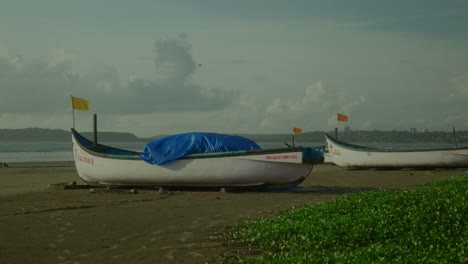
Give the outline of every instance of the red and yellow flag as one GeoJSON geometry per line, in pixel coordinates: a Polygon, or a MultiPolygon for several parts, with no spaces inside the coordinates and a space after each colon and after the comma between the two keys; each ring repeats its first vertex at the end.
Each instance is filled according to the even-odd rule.
{"type": "Polygon", "coordinates": [[[293,133],[296,134],[301,134],[302,133],[302,129],[301,128],[293,127],[293,133]]]}
{"type": "Polygon", "coordinates": [[[337,116],[337,120],[339,121],[346,122],[348,121],[348,117],[347,115],[338,113],[337,116]]]}
{"type": "Polygon", "coordinates": [[[89,110],[89,104],[88,100],[83,99],[71,96],[72,104],[73,109],[84,110],[89,110]]]}

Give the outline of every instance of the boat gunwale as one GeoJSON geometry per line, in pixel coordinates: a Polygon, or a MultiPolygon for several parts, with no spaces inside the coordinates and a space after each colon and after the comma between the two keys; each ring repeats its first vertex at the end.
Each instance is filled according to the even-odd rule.
{"type": "Polygon", "coordinates": [[[348,143],[335,139],[327,133],[325,133],[326,139],[331,141],[334,144],[345,149],[346,149],[359,152],[377,152],[388,153],[415,152],[428,152],[443,151],[466,150],[468,149],[468,147],[447,148],[427,149],[391,149],[379,148],[375,148],[348,143]]]}
{"type": "MultiPolygon", "coordinates": [[[[177,160],[186,159],[196,159],[213,158],[217,158],[237,156],[244,156],[261,155],[281,153],[286,153],[303,152],[304,147],[299,146],[292,148],[279,148],[260,150],[247,150],[224,152],[205,153],[201,153],[191,154],[180,158],[177,160]]],[[[76,143],[80,146],[80,148],[91,155],[103,158],[111,159],[130,160],[139,160],[143,161],[140,157],[141,152],[132,151],[113,147],[97,143],[96,145],[98,148],[114,150],[129,153],[129,155],[119,154],[109,154],[96,151],[91,148],[85,146],[81,141],[88,143],[93,144],[93,142],[82,135],[74,129],[72,127],[71,131],[76,143]]],[[[312,149],[323,149],[323,147],[306,147],[312,149]]]]}

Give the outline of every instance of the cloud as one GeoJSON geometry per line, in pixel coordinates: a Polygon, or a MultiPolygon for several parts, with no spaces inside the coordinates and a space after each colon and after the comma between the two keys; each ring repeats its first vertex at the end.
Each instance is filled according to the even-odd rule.
{"type": "Polygon", "coordinates": [[[184,81],[192,76],[196,68],[196,64],[190,52],[191,47],[187,40],[187,36],[183,34],[178,37],[180,38],[166,39],[161,39],[156,42],[154,49],[155,53],[156,53],[155,62],[157,72],[161,76],[163,80],[172,81],[184,81]]]}
{"type": "Polygon", "coordinates": [[[284,124],[285,129],[292,126],[297,126],[310,131],[323,129],[325,127],[330,127],[336,125],[336,113],[341,112],[351,114],[355,109],[360,107],[366,103],[366,97],[362,95],[350,95],[331,89],[321,80],[313,84],[306,87],[302,96],[298,99],[294,99],[290,98],[287,100],[280,98],[276,98],[264,109],[263,118],[260,122],[260,127],[266,130],[275,128],[279,124],[284,124]]]}
{"type": "Polygon", "coordinates": [[[135,78],[122,84],[115,70],[110,69],[96,76],[94,83],[96,85],[95,90],[103,94],[98,99],[103,101],[104,105],[114,105],[112,112],[132,114],[141,113],[183,111],[207,111],[225,108],[237,100],[238,95],[235,91],[224,90],[219,87],[210,88],[201,86],[193,81],[192,77],[196,72],[198,66],[195,61],[190,52],[190,46],[185,35],[182,35],[177,38],[163,39],[156,41],[154,49],[155,53],[155,71],[156,78],[153,80],[147,80],[140,78],[135,78]]]}
{"type": "Polygon", "coordinates": [[[75,54],[69,53],[62,49],[53,49],[51,52],[50,56],[50,60],[48,62],[49,67],[58,67],[56,66],[65,67],[71,67],[72,62],[75,60],[77,56],[75,54]]]}
{"type": "Polygon", "coordinates": [[[464,97],[468,96],[468,81],[465,77],[464,75],[460,75],[451,79],[451,83],[454,85],[455,91],[455,92],[450,95],[453,97],[461,96],[464,97]]]}
{"type": "Polygon", "coordinates": [[[123,80],[117,70],[112,67],[98,69],[82,74],[72,72],[72,63],[76,55],[66,53],[64,50],[54,50],[49,61],[33,60],[26,60],[20,55],[12,55],[0,48],[0,88],[3,94],[0,98],[0,113],[58,113],[63,112],[70,108],[69,96],[72,95],[88,99],[93,111],[111,114],[137,114],[157,112],[182,111],[206,111],[226,108],[237,100],[238,96],[236,92],[223,89],[219,87],[205,87],[194,82],[192,78],[198,67],[190,51],[191,47],[185,35],[181,35],[177,38],[161,39],[155,42],[155,79],[133,78],[129,80],[123,80]]]}
{"type": "Polygon", "coordinates": [[[0,112],[5,113],[14,113],[61,112],[69,105],[69,101],[64,101],[76,76],[69,72],[67,67],[63,67],[63,63],[55,64],[51,64],[38,60],[29,61],[25,59],[20,55],[15,55],[3,53],[0,59],[0,87],[2,95],[0,98],[0,112]]]}

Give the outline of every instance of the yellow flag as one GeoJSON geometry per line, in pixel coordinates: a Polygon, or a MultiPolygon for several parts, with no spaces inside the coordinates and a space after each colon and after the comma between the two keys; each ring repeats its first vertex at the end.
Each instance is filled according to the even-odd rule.
{"type": "Polygon", "coordinates": [[[84,110],[89,110],[89,104],[88,100],[83,99],[75,97],[72,96],[72,105],[73,109],[84,110]]]}

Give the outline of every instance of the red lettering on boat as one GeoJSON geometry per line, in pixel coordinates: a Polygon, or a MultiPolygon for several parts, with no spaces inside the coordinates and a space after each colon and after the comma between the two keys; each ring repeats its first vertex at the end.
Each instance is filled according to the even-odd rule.
{"type": "Polygon", "coordinates": [[[269,155],[265,156],[265,159],[270,160],[285,160],[294,159],[298,159],[298,156],[296,155],[284,155],[278,154],[280,155],[269,155]]]}
{"type": "Polygon", "coordinates": [[[87,157],[78,156],[78,159],[82,162],[87,163],[93,165],[94,162],[92,156],[91,158],[87,157]]]}

